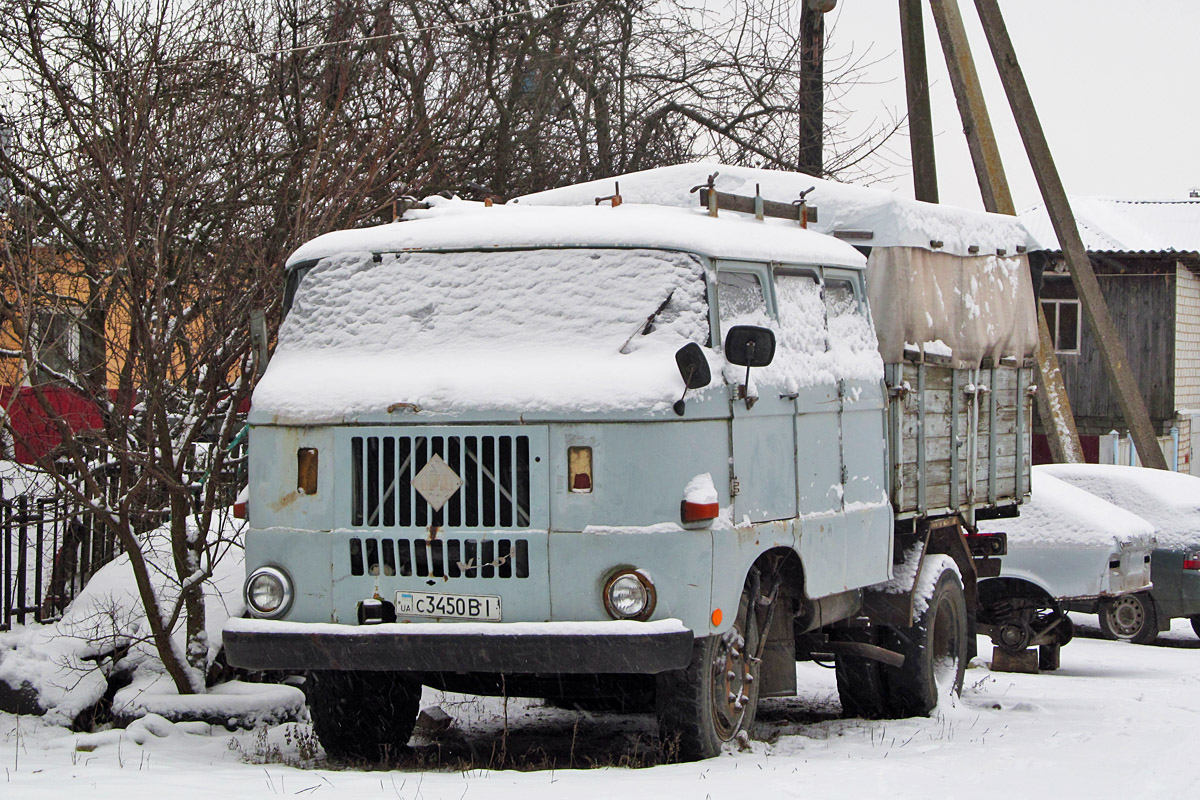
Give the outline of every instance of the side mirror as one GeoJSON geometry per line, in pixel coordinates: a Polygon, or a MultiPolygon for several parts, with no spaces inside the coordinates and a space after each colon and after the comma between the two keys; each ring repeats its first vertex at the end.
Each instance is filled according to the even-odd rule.
{"type": "Polygon", "coordinates": [[[708,386],[711,381],[711,370],[701,347],[696,342],[691,342],[679,349],[675,355],[676,362],[687,389],[698,389],[708,386]]]}
{"type": "Polygon", "coordinates": [[[774,332],[769,329],[756,326],[740,325],[730,328],[725,339],[724,350],[725,358],[731,363],[739,366],[752,367],[765,367],[773,361],[776,343],[774,332]]]}
{"type": "Polygon", "coordinates": [[[684,415],[686,407],[685,399],[687,390],[703,388],[711,383],[711,371],[706,357],[701,347],[694,341],[678,349],[675,356],[678,368],[685,384],[684,394],[673,406],[675,413],[680,416],[684,415]]]}

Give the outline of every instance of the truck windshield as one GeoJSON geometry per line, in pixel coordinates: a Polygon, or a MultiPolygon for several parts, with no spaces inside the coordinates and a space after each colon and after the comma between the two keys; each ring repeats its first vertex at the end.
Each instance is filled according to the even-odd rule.
{"type": "Polygon", "coordinates": [[[685,253],[640,249],[551,249],[522,251],[383,254],[351,253],[321,260],[306,274],[280,332],[280,347],[292,350],[346,349],[361,352],[418,353],[545,348],[631,353],[652,344],[676,348],[687,341],[708,344],[709,334],[704,268],[698,259],[685,253]]]}

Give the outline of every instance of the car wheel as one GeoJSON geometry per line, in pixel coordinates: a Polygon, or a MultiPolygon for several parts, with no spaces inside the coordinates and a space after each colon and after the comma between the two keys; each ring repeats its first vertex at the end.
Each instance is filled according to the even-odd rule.
{"type": "Polygon", "coordinates": [[[1194,615],[1190,617],[1190,621],[1193,629],[1197,636],[1200,637],[1200,615],[1194,615]]]}
{"type": "Polygon", "coordinates": [[[1147,593],[1125,594],[1116,598],[1107,598],[1102,601],[1099,611],[1099,621],[1102,632],[1107,638],[1141,644],[1153,643],[1157,636],[1157,616],[1153,601],[1147,593]]]}

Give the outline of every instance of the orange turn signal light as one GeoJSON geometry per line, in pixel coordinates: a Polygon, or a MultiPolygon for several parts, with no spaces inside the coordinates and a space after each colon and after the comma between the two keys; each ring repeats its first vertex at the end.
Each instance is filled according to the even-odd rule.
{"type": "Polygon", "coordinates": [[[681,520],[686,523],[704,521],[714,519],[719,515],[719,503],[697,503],[684,500],[681,504],[681,520]]]}

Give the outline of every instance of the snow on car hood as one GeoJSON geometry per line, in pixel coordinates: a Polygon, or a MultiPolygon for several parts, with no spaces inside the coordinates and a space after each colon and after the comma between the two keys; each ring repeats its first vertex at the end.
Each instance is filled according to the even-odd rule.
{"type": "Polygon", "coordinates": [[[1158,548],[1181,549],[1200,545],[1200,477],[1169,471],[1127,466],[1087,464],[1053,464],[1033,468],[1035,475],[1040,471],[1082,489],[1146,520],[1154,526],[1158,548]]]}
{"type": "Polygon", "coordinates": [[[1055,477],[1042,467],[1034,467],[1032,471],[1031,498],[1022,505],[1019,518],[980,521],[979,529],[984,532],[1007,532],[1010,549],[1099,549],[1111,551],[1130,545],[1149,548],[1154,546],[1155,528],[1150,522],[1093,494],[1055,477]]]}

